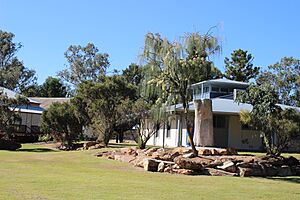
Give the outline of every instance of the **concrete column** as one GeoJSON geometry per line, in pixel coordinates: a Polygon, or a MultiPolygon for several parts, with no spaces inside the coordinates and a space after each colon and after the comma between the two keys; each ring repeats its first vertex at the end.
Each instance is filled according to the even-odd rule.
{"type": "Polygon", "coordinates": [[[203,100],[194,100],[195,114],[194,137],[195,145],[198,146],[214,146],[213,122],[212,101],[209,99],[205,99],[203,100]]]}

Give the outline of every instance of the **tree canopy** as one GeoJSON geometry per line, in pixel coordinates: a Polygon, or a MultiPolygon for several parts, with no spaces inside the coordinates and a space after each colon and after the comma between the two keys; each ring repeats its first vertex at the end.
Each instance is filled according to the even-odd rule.
{"type": "Polygon", "coordinates": [[[98,53],[98,49],[93,43],[89,43],[85,46],[75,45],[71,45],[65,53],[66,58],[68,63],[67,68],[59,72],[58,75],[64,80],[76,86],[83,81],[89,80],[94,81],[99,81],[102,75],[104,75],[106,71],[110,64],[108,59],[109,55],[105,53],[98,53]]]}
{"type": "Polygon", "coordinates": [[[231,55],[231,59],[227,58],[226,56],[224,60],[225,66],[225,71],[224,76],[228,79],[232,80],[245,82],[249,82],[250,79],[256,78],[259,73],[260,68],[258,67],[254,67],[253,63],[253,56],[246,51],[245,51],[241,49],[237,49],[239,50],[234,50],[232,54],[231,55]]]}
{"type": "Polygon", "coordinates": [[[274,86],[277,93],[279,97],[278,102],[283,104],[295,106],[300,106],[300,60],[292,57],[284,57],[278,62],[272,65],[268,66],[268,70],[266,70],[262,73],[260,75],[257,80],[257,84],[262,84],[266,83],[274,86]]]}
{"type": "Polygon", "coordinates": [[[18,51],[22,46],[21,43],[15,43],[13,40],[14,34],[0,30],[0,86],[22,93],[24,91],[31,85],[35,83],[36,81],[35,71],[31,69],[26,68],[21,60],[18,59],[16,55],[18,51]]]}

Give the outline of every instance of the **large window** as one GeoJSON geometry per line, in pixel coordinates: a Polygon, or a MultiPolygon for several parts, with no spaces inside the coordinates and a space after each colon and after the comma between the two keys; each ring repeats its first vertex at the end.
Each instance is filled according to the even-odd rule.
{"type": "Polygon", "coordinates": [[[213,127],[216,128],[227,128],[227,117],[224,115],[214,115],[213,118],[213,127]]]}

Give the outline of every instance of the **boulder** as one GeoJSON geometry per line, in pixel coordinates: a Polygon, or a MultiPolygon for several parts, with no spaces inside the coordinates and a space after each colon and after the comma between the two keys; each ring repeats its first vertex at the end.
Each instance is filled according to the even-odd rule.
{"type": "Polygon", "coordinates": [[[146,157],[143,161],[143,166],[145,171],[148,171],[157,172],[159,163],[160,163],[158,160],[147,158],[146,157]]]}
{"type": "Polygon", "coordinates": [[[202,155],[207,156],[212,155],[212,153],[210,149],[201,149],[198,151],[198,155],[202,155]]]}
{"type": "Polygon", "coordinates": [[[192,149],[184,147],[177,147],[173,149],[172,152],[172,153],[176,153],[177,152],[182,155],[183,154],[192,153],[193,152],[192,149]]]}
{"type": "Polygon", "coordinates": [[[96,145],[97,144],[99,143],[95,141],[89,141],[83,144],[83,148],[87,150],[91,147],[96,145]]]}
{"type": "Polygon", "coordinates": [[[172,173],[173,171],[172,167],[168,166],[164,168],[164,172],[168,173],[172,173]]]}
{"type": "Polygon", "coordinates": [[[131,155],[125,155],[119,154],[121,155],[116,154],[118,155],[114,155],[114,160],[117,160],[123,162],[128,162],[129,163],[135,159],[135,156],[131,155]]]}
{"type": "Polygon", "coordinates": [[[0,150],[16,150],[22,147],[23,146],[19,143],[9,140],[7,140],[1,139],[0,142],[0,150]]]}
{"type": "Polygon", "coordinates": [[[215,155],[220,155],[219,151],[216,149],[212,149],[211,151],[212,155],[217,156],[215,155]]]}
{"type": "Polygon", "coordinates": [[[188,158],[178,157],[174,159],[174,161],[180,168],[193,170],[196,171],[203,170],[203,167],[201,163],[196,161],[196,160],[192,158],[188,158]]]}
{"type": "Polygon", "coordinates": [[[279,176],[292,176],[293,175],[291,169],[288,165],[283,165],[279,168],[278,175],[279,176]]]}
{"type": "Polygon", "coordinates": [[[227,161],[225,162],[224,162],[222,166],[217,166],[217,168],[228,172],[234,173],[238,170],[237,169],[235,165],[232,161],[227,161]]]}
{"type": "Polygon", "coordinates": [[[135,159],[134,159],[128,162],[131,164],[136,167],[144,167],[144,162],[145,156],[136,156],[135,159]]]}
{"type": "Polygon", "coordinates": [[[164,172],[165,167],[165,163],[164,162],[160,162],[158,165],[158,167],[157,171],[160,172],[164,172]]]}
{"type": "Polygon", "coordinates": [[[239,175],[237,173],[233,173],[217,169],[211,168],[205,168],[204,172],[203,170],[204,175],[219,176],[235,176],[239,175]]]}
{"type": "Polygon", "coordinates": [[[157,151],[158,148],[151,148],[145,151],[145,155],[150,156],[152,156],[153,153],[157,151]]]}
{"type": "Polygon", "coordinates": [[[185,169],[173,169],[173,173],[174,172],[178,174],[187,175],[193,175],[194,173],[194,171],[193,170],[185,169]]]}
{"type": "Polygon", "coordinates": [[[195,157],[193,153],[186,153],[188,154],[183,154],[182,157],[185,158],[191,158],[195,157]]]}
{"type": "Polygon", "coordinates": [[[298,176],[300,176],[300,165],[295,165],[297,166],[291,166],[291,170],[293,175],[298,176]]]}
{"type": "Polygon", "coordinates": [[[226,155],[238,155],[238,153],[236,149],[231,147],[226,149],[228,154],[226,155]]]}
{"type": "Polygon", "coordinates": [[[299,160],[292,156],[289,156],[289,157],[285,159],[285,163],[286,165],[293,166],[300,165],[300,164],[299,160]]]}
{"type": "Polygon", "coordinates": [[[261,177],[265,176],[265,174],[261,167],[257,166],[256,166],[252,168],[250,168],[238,167],[239,176],[244,177],[257,176],[261,177]]]}

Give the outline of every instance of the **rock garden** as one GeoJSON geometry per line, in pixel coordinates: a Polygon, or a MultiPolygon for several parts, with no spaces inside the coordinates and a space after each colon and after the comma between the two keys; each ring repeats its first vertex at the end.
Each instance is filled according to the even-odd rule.
{"type": "Polygon", "coordinates": [[[118,161],[127,162],[134,166],[144,168],[144,170],[154,172],[169,173],[189,175],[199,175],[222,176],[235,176],[246,177],[255,176],[259,177],[278,176],[300,176],[300,164],[299,160],[292,156],[288,157],[257,156],[251,155],[239,155],[235,149],[230,148],[226,149],[214,148],[200,148],[197,157],[193,157],[192,150],[188,148],[181,147],[172,149],[154,148],[150,148],[141,150],[134,147],[129,147],[120,149],[107,151],[102,151],[95,154],[95,156],[118,161]]]}

